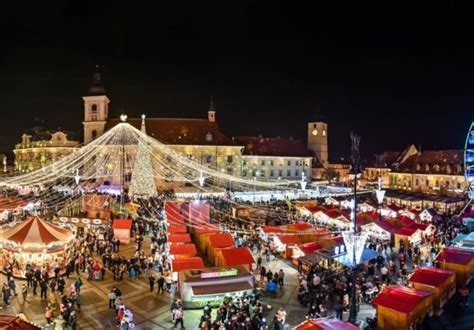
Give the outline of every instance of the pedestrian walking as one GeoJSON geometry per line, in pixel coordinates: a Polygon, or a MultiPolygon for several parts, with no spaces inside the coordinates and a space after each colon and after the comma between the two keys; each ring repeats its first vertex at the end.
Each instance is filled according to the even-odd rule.
{"type": "Polygon", "coordinates": [[[26,303],[27,302],[26,298],[27,300],[28,289],[27,284],[26,286],[23,282],[22,286],[21,291],[23,299],[23,303],[26,303]]]}

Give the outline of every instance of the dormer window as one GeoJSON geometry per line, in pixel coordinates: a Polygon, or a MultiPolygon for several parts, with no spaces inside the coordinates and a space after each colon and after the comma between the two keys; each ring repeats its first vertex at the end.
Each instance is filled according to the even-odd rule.
{"type": "Polygon", "coordinates": [[[205,136],[205,140],[208,142],[211,142],[213,138],[212,134],[211,132],[207,132],[205,136]]]}
{"type": "Polygon", "coordinates": [[[428,164],[426,164],[425,167],[425,171],[428,172],[429,172],[430,168],[428,164]]]}
{"type": "Polygon", "coordinates": [[[451,167],[448,163],[448,165],[446,165],[446,172],[447,174],[451,174],[452,170],[451,172],[451,167]]]}
{"type": "Polygon", "coordinates": [[[416,165],[416,170],[419,171],[421,170],[421,165],[419,164],[416,165]]]}
{"type": "Polygon", "coordinates": [[[440,167],[437,163],[434,167],[435,171],[439,172],[440,168],[440,167]]]}

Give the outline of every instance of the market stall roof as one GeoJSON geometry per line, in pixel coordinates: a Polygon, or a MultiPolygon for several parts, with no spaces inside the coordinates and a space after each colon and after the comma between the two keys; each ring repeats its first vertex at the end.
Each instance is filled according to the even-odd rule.
{"type": "Polygon", "coordinates": [[[316,213],[315,212],[324,210],[325,208],[321,206],[317,205],[306,205],[302,207],[312,213],[316,213]]]}
{"type": "Polygon", "coordinates": [[[307,254],[299,258],[298,259],[299,262],[310,265],[314,265],[318,264],[322,261],[327,259],[327,258],[315,252],[314,252],[307,254]]]}
{"type": "Polygon", "coordinates": [[[211,285],[201,286],[192,286],[193,294],[197,296],[202,295],[213,295],[218,294],[224,292],[228,292],[230,293],[251,290],[253,289],[253,286],[247,281],[243,282],[238,282],[230,283],[215,285],[209,286],[211,285]]]}
{"type": "Polygon", "coordinates": [[[169,225],[167,231],[168,229],[168,233],[186,233],[187,231],[187,227],[184,225],[169,225]]]}
{"type": "Polygon", "coordinates": [[[421,267],[416,269],[415,273],[410,277],[410,282],[420,283],[425,285],[435,287],[439,287],[443,285],[449,277],[454,275],[456,271],[447,270],[436,268],[421,267]]]}
{"type": "Polygon", "coordinates": [[[300,222],[298,223],[285,225],[280,227],[282,229],[288,232],[292,232],[305,231],[313,228],[314,227],[310,224],[306,222],[300,222]]]}
{"type": "Polygon", "coordinates": [[[456,264],[465,265],[469,264],[474,257],[474,251],[456,248],[444,248],[438,256],[437,255],[436,261],[442,263],[444,262],[449,263],[456,264]]]}
{"type": "Polygon", "coordinates": [[[222,254],[225,261],[227,267],[237,266],[242,265],[249,265],[255,263],[254,258],[250,251],[247,247],[241,247],[239,248],[229,248],[220,250],[222,254]]]}
{"type": "Polygon", "coordinates": [[[295,327],[296,330],[356,330],[360,328],[350,323],[343,321],[333,317],[325,318],[311,320],[307,320],[295,327]]]}
{"type": "Polygon", "coordinates": [[[189,243],[187,244],[171,244],[169,253],[172,255],[194,255],[198,254],[196,249],[195,244],[189,243]]]}
{"type": "Polygon", "coordinates": [[[292,245],[298,244],[302,242],[302,240],[301,236],[297,235],[280,235],[276,237],[280,240],[280,242],[283,244],[290,245],[294,244],[292,245]]]}
{"type": "Polygon", "coordinates": [[[219,233],[217,234],[212,234],[208,236],[209,240],[211,246],[215,248],[223,248],[230,247],[235,245],[235,242],[233,237],[232,234],[228,233],[219,233]]]}
{"type": "Polygon", "coordinates": [[[306,254],[312,253],[313,252],[317,250],[322,248],[322,246],[318,243],[314,242],[311,242],[309,243],[300,244],[299,243],[298,248],[306,254]]]}
{"type": "Polygon", "coordinates": [[[265,226],[260,229],[266,234],[283,233],[284,231],[280,227],[272,226],[265,226]]]}
{"type": "Polygon", "coordinates": [[[65,242],[74,237],[73,233],[67,229],[51,224],[37,217],[32,217],[24,222],[17,224],[13,227],[8,229],[1,234],[2,241],[11,241],[20,244],[24,244],[33,243],[46,245],[51,243],[60,241],[65,242]]]}
{"type": "Polygon", "coordinates": [[[207,226],[202,226],[195,228],[194,229],[194,233],[197,235],[215,233],[219,233],[220,231],[220,230],[217,226],[205,225],[207,226]]]}
{"type": "Polygon", "coordinates": [[[174,272],[185,271],[183,270],[201,269],[205,269],[204,264],[201,258],[199,257],[191,257],[189,258],[177,259],[173,259],[172,262],[172,268],[174,272]]]}
{"type": "Polygon", "coordinates": [[[386,288],[374,299],[373,304],[378,305],[401,312],[407,314],[412,312],[419,302],[423,300],[426,297],[432,295],[432,292],[424,291],[406,287],[404,286],[390,286],[386,288]]]}
{"type": "Polygon", "coordinates": [[[182,234],[170,234],[168,238],[168,242],[171,243],[189,243],[191,242],[191,238],[189,234],[185,233],[180,233],[182,234]]]}
{"type": "Polygon", "coordinates": [[[130,230],[132,227],[132,220],[128,219],[115,219],[113,222],[112,228],[115,229],[126,229],[130,230]]]}
{"type": "Polygon", "coordinates": [[[5,330],[38,330],[42,329],[41,327],[33,324],[27,321],[21,317],[19,316],[4,315],[0,315],[0,329],[5,330]]]}
{"type": "Polygon", "coordinates": [[[415,232],[419,230],[420,229],[409,227],[401,227],[403,228],[398,228],[398,229],[395,233],[399,235],[408,236],[412,236],[415,232]]]}
{"type": "Polygon", "coordinates": [[[387,204],[387,208],[392,210],[393,211],[398,212],[401,208],[396,205],[392,204],[388,205],[387,204]]]}

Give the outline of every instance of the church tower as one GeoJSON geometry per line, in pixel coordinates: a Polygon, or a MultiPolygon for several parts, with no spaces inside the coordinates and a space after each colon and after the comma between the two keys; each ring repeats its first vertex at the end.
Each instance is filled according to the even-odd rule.
{"type": "Polygon", "coordinates": [[[327,123],[323,122],[308,122],[307,142],[307,146],[310,151],[312,151],[324,167],[328,167],[328,138],[327,123]]]}
{"type": "Polygon", "coordinates": [[[92,83],[89,88],[87,96],[83,96],[84,104],[84,119],[83,123],[84,133],[84,144],[87,144],[104,133],[106,122],[108,118],[108,106],[110,102],[109,98],[106,95],[106,91],[102,83],[99,67],[97,64],[92,83]]]}

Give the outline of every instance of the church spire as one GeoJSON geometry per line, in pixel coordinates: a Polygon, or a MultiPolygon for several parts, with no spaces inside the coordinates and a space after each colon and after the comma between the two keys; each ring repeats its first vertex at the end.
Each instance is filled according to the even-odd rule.
{"type": "Polygon", "coordinates": [[[106,90],[104,86],[103,86],[101,73],[100,66],[97,64],[95,67],[95,73],[94,71],[92,82],[89,88],[89,95],[104,95],[106,94],[106,90]]]}
{"type": "Polygon", "coordinates": [[[210,100],[210,102],[208,110],[208,121],[211,122],[215,122],[215,109],[213,97],[211,95],[210,100]]]}
{"type": "Polygon", "coordinates": [[[145,121],[146,115],[144,114],[141,115],[142,120],[141,125],[141,132],[142,132],[146,134],[146,128],[145,121]]]}

